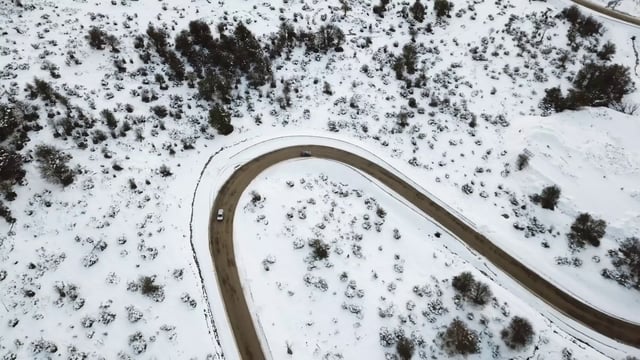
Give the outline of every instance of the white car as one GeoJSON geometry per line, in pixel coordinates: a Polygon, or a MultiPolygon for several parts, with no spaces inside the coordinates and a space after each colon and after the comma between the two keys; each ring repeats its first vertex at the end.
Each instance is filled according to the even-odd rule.
{"type": "Polygon", "coordinates": [[[222,209],[218,209],[217,214],[217,218],[216,216],[217,221],[222,221],[224,217],[224,210],[222,209]]]}

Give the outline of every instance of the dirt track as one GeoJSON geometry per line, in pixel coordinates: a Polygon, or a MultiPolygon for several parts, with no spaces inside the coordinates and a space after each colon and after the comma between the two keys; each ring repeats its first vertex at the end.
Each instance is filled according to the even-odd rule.
{"type": "MultiPolygon", "coordinates": [[[[640,349],[640,326],[612,317],[577,300],[544,279],[496,246],[489,240],[458,219],[443,208],[390,172],[370,161],[354,154],[331,147],[313,145],[288,147],[261,156],[237,169],[219,191],[212,210],[209,228],[211,252],[227,313],[242,358],[246,360],[259,360],[265,358],[249,309],[247,305],[235,261],[233,238],[233,220],[239,198],[252,180],[268,167],[288,159],[298,158],[303,150],[310,150],[314,157],[335,160],[356,168],[375,178],[423,211],[496,266],[504,271],[534,294],[567,316],[604,335],[640,349]],[[216,211],[220,208],[225,209],[225,219],[221,223],[215,220],[216,211]]],[[[284,344],[278,344],[273,355],[285,354],[286,349],[284,344]]]]}

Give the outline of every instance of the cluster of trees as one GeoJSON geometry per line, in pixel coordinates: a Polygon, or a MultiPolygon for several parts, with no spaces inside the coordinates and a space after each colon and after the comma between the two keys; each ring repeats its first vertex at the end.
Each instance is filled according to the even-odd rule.
{"type": "Polygon", "coordinates": [[[540,104],[540,108],[547,114],[553,112],[560,112],[568,109],[573,110],[586,106],[610,106],[621,102],[623,96],[633,91],[634,85],[629,74],[629,68],[618,64],[600,64],[592,62],[584,65],[573,80],[573,88],[569,89],[566,97],[559,87],[550,88],[545,90],[545,95],[540,104]]]}
{"type": "Polygon", "coordinates": [[[478,305],[485,305],[490,300],[493,295],[489,286],[482,282],[476,280],[471,272],[464,272],[452,278],[452,285],[457,292],[464,298],[478,305]]]}
{"type": "MultiPolygon", "coordinates": [[[[571,25],[567,35],[573,50],[577,51],[582,45],[577,41],[578,37],[594,40],[584,49],[594,55],[590,61],[585,63],[573,79],[572,86],[565,95],[560,87],[549,88],[545,90],[545,95],[540,104],[540,108],[547,114],[567,110],[574,110],[586,106],[607,106],[618,110],[622,97],[634,90],[634,85],[629,74],[629,68],[618,64],[608,64],[616,52],[616,45],[609,40],[598,49],[599,36],[605,31],[603,25],[592,17],[583,15],[577,6],[573,6],[563,9],[558,16],[568,21],[571,25]]],[[[559,60],[563,65],[570,55],[565,51],[559,60]]]]}
{"type": "MultiPolygon", "coordinates": [[[[168,44],[169,34],[164,28],[157,28],[150,24],[147,29],[146,33],[149,39],[150,45],[155,49],[157,53],[169,67],[171,71],[170,79],[180,82],[184,80],[186,74],[184,65],[178,56],[176,52],[169,48],[169,42],[168,44]]],[[[136,41],[144,43],[144,39],[140,38],[136,41]]]]}
{"type": "Polygon", "coordinates": [[[197,78],[201,79],[198,84],[200,95],[203,99],[210,100],[216,99],[228,104],[231,100],[231,92],[234,85],[239,78],[245,76],[250,86],[256,87],[264,85],[271,79],[272,73],[270,60],[265,54],[259,41],[244,24],[238,23],[231,34],[226,33],[224,24],[218,25],[219,38],[214,38],[209,25],[203,21],[198,20],[189,22],[189,30],[183,30],[175,37],[175,49],[183,56],[192,67],[197,78]]]}
{"type": "Polygon", "coordinates": [[[237,82],[244,77],[250,87],[256,87],[263,86],[272,79],[271,61],[266,55],[260,42],[244,24],[238,23],[230,34],[223,23],[218,26],[219,37],[215,39],[208,24],[203,21],[197,20],[189,22],[189,28],[179,32],[175,39],[175,48],[187,61],[193,70],[193,74],[197,84],[199,94],[202,99],[214,102],[209,114],[209,122],[219,133],[225,135],[230,134],[233,130],[230,120],[230,116],[221,105],[230,103],[232,99],[232,92],[237,82]]]}

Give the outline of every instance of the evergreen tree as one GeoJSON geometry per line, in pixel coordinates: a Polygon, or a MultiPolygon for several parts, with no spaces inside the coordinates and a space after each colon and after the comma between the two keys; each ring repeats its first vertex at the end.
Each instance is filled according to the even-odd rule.
{"type": "Polygon", "coordinates": [[[588,243],[596,247],[600,245],[600,241],[604,235],[606,230],[606,222],[603,220],[593,218],[589,213],[583,213],[579,215],[571,226],[570,231],[567,235],[570,241],[572,248],[583,248],[587,242],[588,243]]]}
{"type": "Polygon", "coordinates": [[[209,122],[212,127],[217,130],[219,134],[223,135],[227,135],[231,133],[234,129],[230,121],[230,114],[224,110],[222,106],[218,104],[215,104],[209,113],[209,122]]]}
{"type": "Polygon", "coordinates": [[[513,349],[521,349],[532,343],[534,332],[531,323],[527,319],[516,316],[512,318],[512,319],[508,327],[501,331],[501,337],[507,346],[513,349]]]}
{"type": "Polygon", "coordinates": [[[435,0],[434,3],[434,10],[436,14],[437,18],[441,18],[445,16],[450,18],[450,12],[453,8],[453,3],[452,3],[447,0],[435,0]]]}
{"type": "Polygon", "coordinates": [[[421,4],[420,0],[416,0],[413,5],[409,9],[411,13],[413,18],[418,22],[421,23],[424,21],[425,15],[425,9],[424,5],[421,4]]]}

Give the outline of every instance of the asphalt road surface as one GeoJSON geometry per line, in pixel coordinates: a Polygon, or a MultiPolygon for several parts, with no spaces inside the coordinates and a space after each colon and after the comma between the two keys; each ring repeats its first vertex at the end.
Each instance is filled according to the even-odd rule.
{"type": "MultiPolygon", "coordinates": [[[[382,167],[360,156],[335,148],[324,146],[310,145],[286,147],[261,156],[238,168],[220,190],[211,211],[209,230],[210,249],[227,313],[241,357],[246,360],[259,360],[265,358],[250,311],[247,304],[235,260],[233,237],[233,224],[235,211],[240,197],[251,181],[264,170],[273,165],[286,160],[300,157],[302,151],[310,151],[313,157],[335,160],[358,169],[381,182],[414,205],[456,236],[535,295],[570,318],[608,337],[640,349],[640,326],[608,315],[578,300],[541,277],[504,251],[497,247],[492,242],[407,183],[382,167]],[[217,209],[225,209],[224,221],[216,221],[217,209]]],[[[286,355],[285,344],[278,344],[273,356],[286,355]]]]}

